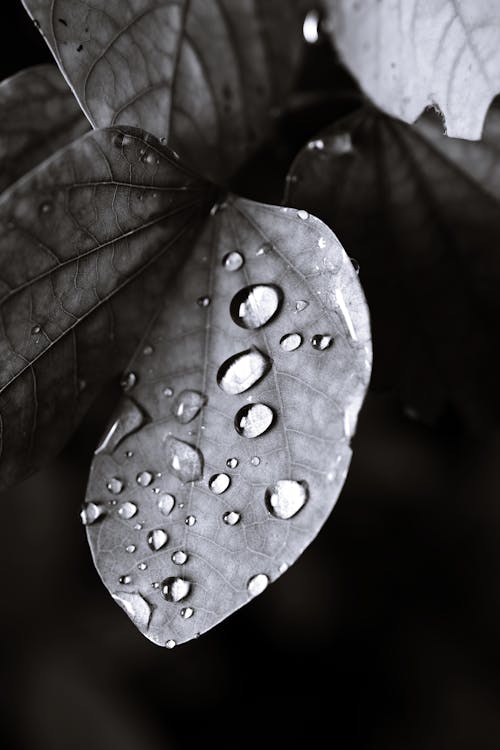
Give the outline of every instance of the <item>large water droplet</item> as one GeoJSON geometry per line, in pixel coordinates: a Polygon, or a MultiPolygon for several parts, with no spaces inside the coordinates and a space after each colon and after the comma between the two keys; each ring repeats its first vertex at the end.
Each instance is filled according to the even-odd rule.
{"type": "Polygon", "coordinates": [[[183,619],[188,619],[192,617],[194,613],[194,609],[190,607],[182,608],[180,614],[183,619]]]}
{"type": "Polygon", "coordinates": [[[233,457],[229,458],[228,458],[226,462],[226,466],[230,469],[234,469],[238,466],[239,462],[237,458],[233,457]]]}
{"type": "Polygon", "coordinates": [[[222,494],[229,488],[231,481],[230,477],[224,473],[220,473],[212,476],[209,481],[209,488],[213,493],[218,495],[222,494]]]}
{"type": "Polygon", "coordinates": [[[267,405],[259,403],[247,404],[238,411],[235,418],[235,427],[237,432],[244,437],[249,438],[255,438],[265,433],[273,424],[275,417],[274,411],[267,405]]]}
{"type": "Polygon", "coordinates": [[[309,218],[309,214],[307,211],[303,210],[299,210],[297,213],[298,218],[305,221],[306,220],[309,218]]]}
{"type": "Polygon", "coordinates": [[[171,558],[173,563],[177,565],[183,565],[187,562],[188,558],[188,556],[186,552],[182,550],[177,550],[172,554],[171,558]]]}
{"type": "Polygon", "coordinates": [[[247,585],[247,589],[250,596],[256,596],[262,593],[267,587],[269,583],[269,579],[267,575],[263,574],[258,574],[249,579],[247,585]]]}
{"type": "Polygon", "coordinates": [[[283,297],[281,289],[274,285],[262,284],[258,284],[242,288],[233,298],[230,305],[230,312],[233,319],[236,324],[243,328],[255,330],[262,327],[272,320],[279,310],[283,297]]]}
{"type": "Polygon", "coordinates": [[[122,503],[118,509],[118,514],[122,519],[127,520],[131,519],[137,514],[138,508],[134,503],[128,501],[123,503],[122,503]]]}
{"type": "Polygon", "coordinates": [[[233,251],[228,253],[223,257],[222,264],[225,269],[232,272],[240,269],[244,264],[244,258],[242,254],[236,251],[233,251]]]}
{"type": "Polygon", "coordinates": [[[170,650],[176,647],[176,641],[172,639],[168,639],[165,644],[165,647],[170,650]]]}
{"type": "Polygon", "coordinates": [[[152,473],[148,471],[142,471],[137,475],[136,479],[137,483],[141,486],[146,487],[152,482],[154,477],[152,473]]]}
{"type": "Polygon", "coordinates": [[[307,483],[303,481],[287,480],[280,480],[268,487],[265,494],[265,500],[267,508],[271,514],[280,519],[286,520],[291,518],[297,514],[303,507],[307,501],[309,492],[307,483]]]}
{"type": "Polygon", "coordinates": [[[168,536],[166,532],[162,529],[153,529],[148,535],[147,541],[148,545],[152,551],[157,551],[161,549],[166,545],[168,540],[168,536]]]}
{"type": "Polygon", "coordinates": [[[124,484],[120,478],[116,477],[112,477],[107,483],[106,486],[109,492],[113,494],[119,494],[123,490],[124,484]]]}
{"type": "Polygon", "coordinates": [[[240,513],[236,511],[228,511],[223,516],[223,521],[226,525],[231,526],[235,526],[240,521],[241,517],[240,513]]]}
{"type": "Polygon", "coordinates": [[[253,348],[241,352],[231,357],[224,362],[219,369],[217,375],[217,381],[219,386],[224,392],[232,395],[236,395],[245,392],[263,378],[270,370],[272,363],[271,359],[257,348],[253,348]]]}
{"type": "Polygon", "coordinates": [[[135,403],[129,398],[124,398],[121,402],[119,408],[112,417],[110,426],[104,435],[95,451],[96,454],[103,453],[112,453],[124,438],[141,427],[145,420],[143,413],[135,403]]]}
{"type": "Polygon", "coordinates": [[[172,411],[178,421],[182,424],[187,424],[195,418],[206,403],[207,399],[205,395],[195,390],[183,390],[176,398],[172,406],[172,411]]]}
{"type": "Polygon", "coordinates": [[[126,585],[130,584],[132,580],[131,576],[127,574],[128,575],[124,575],[120,576],[118,580],[120,584],[125,585],[126,585]]]}
{"type": "Polygon", "coordinates": [[[333,341],[333,337],[329,334],[315,334],[311,340],[311,344],[312,348],[319,351],[323,351],[327,349],[332,345],[333,341]]]}
{"type": "Polygon", "coordinates": [[[305,300],[298,300],[296,303],[295,308],[296,312],[301,312],[307,308],[309,304],[309,302],[305,300]]]}
{"type": "Polygon", "coordinates": [[[83,525],[91,525],[94,523],[106,513],[106,511],[103,505],[98,503],[90,502],[85,505],[80,514],[80,517],[83,525]]]}
{"type": "Polygon", "coordinates": [[[147,601],[140,594],[136,593],[121,592],[112,595],[114,600],[120,605],[138,627],[145,629],[149,626],[151,615],[151,608],[147,601]]]}
{"type": "Polygon", "coordinates": [[[162,581],[161,588],[163,596],[168,602],[178,602],[187,597],[191,589],[191,583],[185,579],[178,577],[168,577],[162,581]]]}
{"type": "Polygon", "coordinates": [[[301,346],[302,342],[302,336],[298,333],[291,333],[283,336],[280,340],[280,345],[283,350],[287,352],[291,352],[297,350],[301,346]]]}
{"type": "Polygon", "coordinates": [[[168,465],[171,471],[184,483],[196,481],[201,478],[203,471],[203,457],[200,451],[192,445],[187,443],[172,436],[168,436],[165,443],[168,465]]]}
{"type": "Polygon", "coordinates": [[[166,493],[162,493],[158,499],[158,507],[160,511],[163,515],[168,516],[174,508],[175,502],[175,497],[169,493],[164,492],[166,493]]]}

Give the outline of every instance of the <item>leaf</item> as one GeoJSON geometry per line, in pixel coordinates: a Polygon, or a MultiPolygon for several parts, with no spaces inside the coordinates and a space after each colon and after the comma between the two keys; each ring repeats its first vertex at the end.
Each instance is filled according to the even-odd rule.
{"type": "Polygon", "coordinates": [[[126,436],[117,413],[95,455],[83,513],[95,564],[107,588],[144,634],[155,643],[171,647],[208,630],[274,581],[314,538],[334,506],[344,481],[351,454],[349,445],[370,374],[371,354],[368,313],[356,273],[333,233],[316,218],[303,213],[231,197],[209,221],[150,331],[146,335],[125,379],[135,383],[120,406],[133,431],[126,436]],[[129,420],[137,410],[143,415],[142,426],[129,420]],[[272,500],[266,489],[274,486],[281,494],[272,500]]]}
{"type": "Polygon", "coordinates": [[[62,446],[93,397],[103,384],[123,368],[153,312],[156,301],[182,260],[193,231],[199,226],[207,201],[213,201],[212,188],[181,165],[156,139],[133,129],[114,129],[91,133],[56,154],[4,193],[0,200],[0,309],[1,315],[0,362],[1,486],[6,487],[55,454],[62,446]]]}
{"type": "Polygon", "coordinates": [[[320,133],[298,156],[289,174],[287,202],[313,211],[338,232],[338,236],[360,264],[362,278],[373,319],[375,354],[374,380],[380,386],[395,385],[408,411],[432,423],[451,405],[473,430],[482,430],[498,421],[500,414],[494,347],[500,320],[500,258],[497,247],[500,230],[500,183],[499,178],[500,110],[492,109],[487,121],[484,139],[481,144],[445,138],[434,118],[428,117],[409,127],[367,106],[320,133]]]}
{"type": "Polygon", "coordinates": [[[62,147],[75,140],[89,129],[89,123],[83,115],[69,88],[56,67],[51,65],[41,65],[27,69],[0,83],[0,110],[2,114],[0,124],[0,159],[2,166],[0,174],[0,192],[62,147]]]}
{"type": "Polygon", "coordinates": [[[279,102],[291,85],[302,42],[296,9],[286,0],[179,0],[141,0],[133,3],[120,0],[95,0],[91,3],[82,3],[78,0],[59,0],[55,14],[51,0],[23,0],[25,7],[39,25],[57,61],[71,85],[84,111],[95,126],[102,127],[119,123],[141,127],[159,137],[163,137],[198,169],[214,179],[223,179],[234,172],[271,127],[270,109],[279,102]]]}
{"type": "Polygon", "coordinates": [[[345,63],[357,78],[365,92],[384,111],[409,123],[413,123],[427,106],[437,107],[444,116],[448,136],[472,139],[480,139],[486,114],[491,101],[500,91],[500,4],[494,0],[368,0],[323,0],[326,7],[325,26],[345,63]]]}

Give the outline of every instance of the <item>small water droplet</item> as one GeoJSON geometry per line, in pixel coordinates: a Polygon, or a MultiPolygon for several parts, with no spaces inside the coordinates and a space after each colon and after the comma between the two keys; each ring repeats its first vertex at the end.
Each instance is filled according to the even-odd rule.
{"type": "Polygon", "coordinates": [[[170,602],[178,602],[184,599],[189,595],[191,588],[191,584],[188,580],[178,577],[169,577],[165,579],[161,583],[163,597],[170,602]]]}
{"type": "Polygon", "coordinates": [[[92,502],[88,502],[83,508],[80,514],[81,521],[83,525],[92,525],[106,513],[105,507],[101,504],[92,502]]]}
{"type": "Polygon", "coordinates": [[[308,150],[323,150],[325,145],[323,140],[319,139],[315,140],[311,140],[307,145],[308,150]]]}
{"type": "MultiPolygon", "coordinates": [[[[95,451],[95,454],[106,453],[111,454],[116,449],[123,439],[140,428],[144,423],[145,419],[144,415],[137,405],[130,398],[123,398],[118,408],[114,413],[111,419],[110,424],[95,451]]],[[[125,455],[130,458],[133,454],[133,451],[127,451],[125,455]]]]}
{"type": "Polygon", "coordinates": [[[242,268],[244,264],[244,257],[239,251],[233,251],[228,253],[223,257],[222,264],[225,270],[232,272],[236,271],[242,268]]]}
{"type": "Polygon", "coordinates": [[[184,390],[176,398],[172,406],[172,412],[180,424],[188,424],[195,418],[206,403],[207,399],[205,395],[197,391],[191,390],[184,390]]]}
{"type": "Polygon", "coordinates": [[[251,597],[256,596],[262,593],[267,587],[269,583],[269,579],[267,575],[263,574],[258,574],[249,579],[247,586],[247,590],[251,597]]]}
{"type": "Polygon", "coordinates": [[[217,375],[217,381],[220,388],[226,393],[232,395],[236,395],[244,392],[248,390],[264,377],[270,370],[272,363],[269,357],[256,348],[252,348],[234,355],[226,360],[219,369],[217,375]]]}
{"type": "Polygon", "coordinates": [[[165,387],[163,391],[163,395],[169,398],[173,396],[174,392],[172,388],[168,387],[165,387]]]}
{"type": "Polygon", "coordinates": [[[260,257],[261,256],[269,254],[272,250],[272,244],[269,242],[265,242],[261,245],[260,245],[256,252],[256,255],[260,257]]]}
{"type": "Polygon", "coordinates": [[[151,345],[145,345],[143,349],[143,355],[146,356],[150,356],[153,354],[154,350],[153,346],[151,345]]]}
{"type": "Polygon", "coordinates": [[[185,524],[190,527],[194,526],[196,523],[196,517],[192,515],[188,515],[185,520],[185,524]]]}
{"type": "Polygon", "coordinates": [[[297,350],[301,345],[303,340],[301,335],[298,333],[291,333],[283,336],[280,340],[280,345],[283,350],[287,352],[291,352],[297,350]]]}
{"type": "Polygon", "coordinates": [[[167,648],[171,650],[171,649],[175,648],[176,644],[176,641],[172,639],[170,639],[166,641],[165,646],[167,648]]]}
{"type": "Polygon", "coordinates": [[[280,480],[268,487],[265,494],[265,500],[267,508],[271,514],[280,519],[287,520],[293,517],[303,508],[307,501],[309,492],[307,483],[293,480],[280,480]]]}
{"type": "Polygon", "coordinates": [[[141,471],[136,477],[136,481],[140,486],[147,487],[152,482],[154,477],[152,473],[148,471],[141,471]]]}
{"type": "Polygon", "coordinates": [[[145,562],[142,562],[137,565],[137,568],[142,571],[146,570],[148,566],[147,565],[145,562]]]}
{"type": "Polygon", "coordinates": [[[226,466],[231,469],[235,469],[238,466],[239,462],[237,458],[233,457],[232,458],[228,458],[226,462],[226,466]]]}
{"type": "Polygon", "coordinates": [[[123,377],[120,382],[122,389],[126,392],[132,389],[135,385],[137,381],[137,375],[133,372],[127,372],[123,377]]]}
{"type": "Polygon", "coordinates": [[[197,300],[197,302],[198,306],[203,307],[207,307],[211,304],[211,300],[209,296],[200,296],[197,300]]]}
{"type": "Polygon", "coordinates": [[[40,212],[45,215],[51,213],[51,212],[53,208],[53,204],[50,202],[45,202],[40,205],[40,212]]]}
{"type": "Polygon", "coordinates": [[[252,403],[244,406],[237,412],[234,423],[236,431],[242,436],[246,438],[255,438],[263,434],[270,429],[274,422],[275,418],[275,412],[268,406],[261,403],[252,403]]]}
{"type": "Polygon", "coordinates": [[[308,11],[303,22],[303,36],[305,41],[309,44],[316,44],[319,39],[319,26],[321,18],[320,11],[313,9],[308,11]]]}
{"type": "Polygon", "coordinates": [[[125,547],[127,553],[135,553],[136,549],[137,549],[136,545],[131,544],[125,547]]]}
{"type": "Polygon", "coordinates": [[[319,351],[323,351],[331,347],[333,341],[333,337],[328,334],[317,334],[312,337],[311,342],[312,348],[319,351]]]}
{"type": "Polygon", "coordinates": [[[172,554],[171,558],[173,563],[177,565],[183,565],[187,562],[188,558],[188,556],[186,552],[182,550],[177,550],[172,554]]]}
{"type": "Polygon", "coordinates": [[[301,312],[307,308],[309,304],[309,302],[305,300],[300,300],[296,302],[295,308],[296,312],[301,312]]]}
{"type": "Polygon", "coordinates": [[[143,528],[143,524],[141,523],[137,523],[134,525],[134,529],[137,530],[142,530],[143,528]]]}
{"type": "Polygon", "coordinates": [[[254,466],[259,466],[261,462],[261,461],[260,457],[256,456],[253,456],[251,459],[250,463],[254,466]]]}
{"type": "Polygon", "coordinates": [[[155,589],[159,589],[160,587],[160,583],[158,582],[154,582],[153,581],[152,586],[155,589]]]}
{"type": "Polygon", "coordinates": [[[334,154],[339,156],[351,153],[353,152],[353,145],[351,135],[349,132],[343,132],[335,135],[331,140],[329,146],[329,150],[334,154]]]}
{"type": "Polygon", "coordinates": [[[125,454],[127,458],[129,458],[133,457],[134,454],[133,451],[129,450],[127,450],[125,454]]]}
{"type": "Polygon", "coordinates": [[[180,614],[183,619],[188,619],[192,617],[194,613],[194,609],[190,607],[182,608],[180,614]]]}
{"type": "Polygon", "coordinates": [[[326,240],[322,235],[318,240],[318,245],[320,249],[325,249],[327,244],[326,241],[326,240]]]}
{"type": "MultiPolygon", "coordinates": [[[[151,607],[141,594],[135,593],[120,592],[112,595],[114,600],[120,605],[138,627],[145,629],[149,626],[151,615],[151,607]]],[[[130,578],[130,576],[123,576],[122,578],[130,578]]],[[[130,584],[130,580],[124,582],[130,584]]]]}
{"type": "Polygon", "coordinates": [[[237,511],[228,511],[223,516],[223,521],[226,525],[230,526],[234,526],[240,522],[241,516],[237,511]]]}
{"type": "Polygon", "coordinates": [[[209,481],[209,487],[211,491],[215,494],[219,495],[224,493],[229,487],[231,483],[231,479],[226,473],[222,473],[212,475],[209,481]]]}
{"type": "Polygon", "coordinates": [[[258,284],[245,287],[238,292],[233,298],[230,305],[230,313],[234,322],[242,328],[254,330],[262,327],[271,321],[278,312],[282,302],[283,296],[281,289],[275,285],[265,284],[258,284]]]}
{"type": "Polygon", "coordinates": [[[193,446],[172,436],[168,436],[165,443],[168,465],[172,473],[178,477],[183,483],[193,482],[201,478],[203,471],[203,457],[200,451],[193,446]]]}
{"type": "Polygon", "coordinates": [[[107,483],[106,486],[109,492],[113,494],[119,494],[123,490],[124,484],[120,478],[116,477],[112,477],[107,483]]]}
{"type": "Polygon", "coordinates": [[[153,529],[148,535],[147,541],[148,545],[152,551],[158,551],[166,545],[168,541],[168,536],[166,532],[162,529],[153,529]]]}
{"type": "Polygon", "coordinates": [[[360,270],[360,266],[359,261],[354,258],[350,258],[351,263],[357,275],[359,275],[360,270]]]}
{"type": "Polygon", "coordinates": [[[118,515],[125,520],[129,520],[137,514],[138,510],[137,506],[133,503],[129,501],[125,501],[127,502],[122,503],[118,509],[118,515]]]}
{"type": "Polygon", "coordinates": [[[179,502],[179,508],[182,509],[186,506],[185,505],[182,501],[180,504],[179,502]]]}
{"type": "Polygon", "coordinates": [[[158,499],[158,503],[157,504],[160,511],[164,516],[168,516],[174,508],[175,502],[175,497],[171,494],[166,492],[162,493],[158,499]]]}
{"type": "Polygon", "coordinates": [[[299,218],[302,220],[306,220],[309,218],[309,214],[307,211],[303,210],[299,210],[297,213],[298,218],[299,218]]]}
{"type": "Polygon", "coordinates": [[[41,327],[38,325],[36,325],[32,327],[31,332],[34,335],[36,335],[40,333],[41,331],[41,327]]]}
{"type": "Polygon", "coordinates": [[[131,583],[132,579],[130,575],[121,575],[118,580],[120,584],[125,585],[127,585],[131,583]]]}
{"type": "Polygon", "coordinates": [[[285,561],[284,564],[283,562],[279,567],[279,572],[282,573],[286,572],[287,571],[289,566],[288,565],[285,561]]]}

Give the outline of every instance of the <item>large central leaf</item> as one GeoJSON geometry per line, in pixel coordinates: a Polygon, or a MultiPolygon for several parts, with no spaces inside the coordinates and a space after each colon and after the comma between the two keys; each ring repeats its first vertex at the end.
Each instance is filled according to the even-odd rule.
{"type": "Polygon", "coordinates": [[[290,566],[313,539],[333,507],[344,482],[350,458],[350,441],[370,374],[371,350],[368,314],[356,273],[335,236],[323,223],[308,213],[231,198],[209,221],[124,378],[127,393],[96,453],[83,512],[96,565],[108,589],[145,635],[159,645],[173,646],[204,632],[259,593],[290,566]]]}
{"type": "Polygon", "coordinates": [[[119,123],[141,127],[159,137],[164,138],[200,171],[213,178],[223,178],[235,170],[269,128],[271,107],[277,103],[292,82],[301,42],[297,11],[287,0],[116,0],[93,0],[83,3],[79,0],[23,0],[26,7],[39,26],[86,114],[95,126],[103,127],[119,123]]]}

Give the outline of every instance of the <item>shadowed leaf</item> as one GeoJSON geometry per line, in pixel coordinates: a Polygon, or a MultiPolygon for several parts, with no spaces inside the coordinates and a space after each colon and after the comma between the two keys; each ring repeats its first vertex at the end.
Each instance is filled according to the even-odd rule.
{"type": "Polygon", "coordinates": [[[49,0],[24,0],[24,4],[40,28],[89,119],[97,128],[122,123],[143,128],[159,137],[163,137],[200,171],[215,179],[223,179],[234,172],[271,126],[270,108],[277,104],[290,87],[301,47],[300,21],[297,10],[286,0],[140,0],[94,0],[86,4],[77,0],[59,0],[56,11],[49,0]]]}
{"type": "Polygon", "coordinates": [[[498,420],[500,413],[497,383],[498,372],[494,342],[498,338],[500,267],[498,240],[500,233],[500,182],[499,177],[500,111],[491,109],[482,143],[445,138],[435,118],[427,117],[411,128],[366,106],[322,133],[299,154],[289,176],[288,202],[312,210],[332,227],[360,265],[360,271],[373,319],[375,354],[374,381],[380,386],[396,385],[404,404],[427,421],[434,421],[450,403],[472,429],[482,429],[498,420]]]}
{"type": "MultiPolygon", "coordinates": [[[[333,508],[345,478],[351,454],[350,442],[370,374],[371,352],[368,313],[355,271],[333,233],[317,219],[301,211],[264,205],[233,197],[213,214],[128,370],[124,382],[133,383],[122,405],[125,421],[129,420],[132,398],[144,416],[143,426],[116,441],[105,436],[94,459],[83,516],[97,569],[111,593],[147,637],[159,645],[173,646],[211,628],[273,582],[310,544],[333,508]]],[[[115,434],[117,414],[109,425],[115,434]]]]}
{"type": "Polygon", "coordinates": [[[88,404],[105,381],[122,370],[151,315],[155,301],[182,260],[192,231],[197,229],[212,188],[182,166],[155,138],[134,129],[114,129],[93,132],[62,150],[4,193],[0,200],[0,298],[1,325],[0,348],[1,484],[3,488],[37,467],[61,448],[88,404]]]}
{"type": "Polygon", "coordinates": [[[407,122],[414,122],[427,106],[437,106],[444,115],[448,136],[477,139],[481,137],[485,116],[492,100],[500,91],[500,4],[495,0],[388,0],[324,0],[327,13],[325,25],[344,61],[373,101],[386,112],[407,122]]]}
{"type": "Polygon", "coordinates": [[[62,147],[74,140],[87,131],[90,127],[67,84],[56,67],[51,65],[44,65],[27,69],[0,83],[0,160],[1,164],[0,179],[0,192],[62,147]]]}

